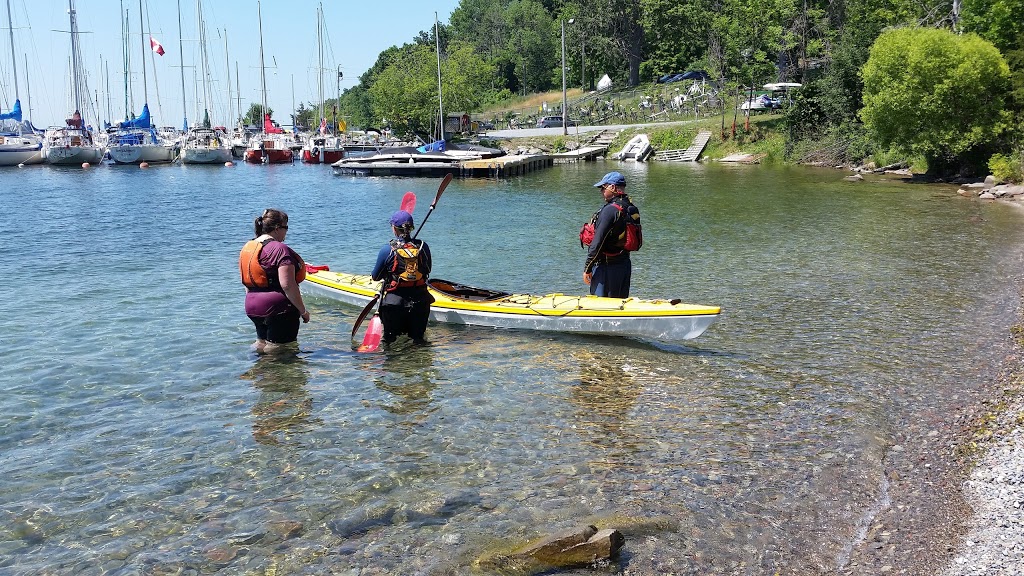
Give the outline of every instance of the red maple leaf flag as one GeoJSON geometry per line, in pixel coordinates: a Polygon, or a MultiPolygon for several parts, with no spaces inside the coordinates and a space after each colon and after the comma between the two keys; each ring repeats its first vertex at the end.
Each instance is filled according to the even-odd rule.
{"type": "Polygon", "coordinates": [[[162,57],[166,53],[163,47],[156,39],[151,36],[150,38],[150,42],[152,50],[162,57]]]}

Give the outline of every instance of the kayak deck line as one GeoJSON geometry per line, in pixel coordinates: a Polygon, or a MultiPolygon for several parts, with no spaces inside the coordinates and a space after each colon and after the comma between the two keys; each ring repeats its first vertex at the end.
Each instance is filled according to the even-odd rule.
{"type": "MultiPolygon", "coordinates": [[[[435,299],[431,309],[431,319],[442,322],[520,329],[643,337],[659,339],[687,339],[699,336],[721,313],[720,307],[686,304],[677,299],[606,298],[589,295],[578,296],[555,293],[544,295],[518,294],[477,288],[439,279],[431,279],[427,288],[435,299]]],[[[355,305],[364,305],[379,292],[382,283],[367,276],[312,269],[301,286],[305,291],[355,305]]]]}

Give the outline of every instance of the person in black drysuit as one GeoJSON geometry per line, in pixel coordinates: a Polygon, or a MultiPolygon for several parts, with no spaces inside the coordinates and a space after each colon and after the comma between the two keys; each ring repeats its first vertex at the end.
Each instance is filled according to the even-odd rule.
{"type": "Polygon", "coordinates": [[[589,247],[583,275],[583,282],[590,286],[590,294],[597,296],[620,298],[627,298],[629,294],[631,275],[631,263],[629,252],[623,249],[619,243],[619,239],[625,231],[625,215],[631,210],[636,211],[625,192],[626,180],[621,173],[614,171],[608,173],[594,186],[600,188],[605,202],[598,214],[594,227],[594,237],[589,247]]]}
{"type": "Polygon", "coordinates": [[[385,290],[379,312],[384,331],[382,340],[386,343],[393,343],[401,333],[407,334],[415,343],[425,343],[424,335],[430,312],[430,305],[435,301],[427,289],[427,280],[433,265],[429,248],[425,241],[409,238],[414,227],[412,215],[400,209],[392,215],[390,222],[395,238],[381,249],[371,274],[373,280],[383,281],[385,290]]]}

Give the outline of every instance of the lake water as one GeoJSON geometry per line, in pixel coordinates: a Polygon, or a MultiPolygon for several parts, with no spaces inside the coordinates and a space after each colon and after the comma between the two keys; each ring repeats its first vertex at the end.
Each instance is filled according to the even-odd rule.
{"type": "Polygon", "coordinates": [[[354,354],[348,334],[359,309],[309,298],[312,321],[300,329],[300,354],[288,359],[258,358],[250,349],[255,330],[244,314],[236,257],[262,208],[277,207],[290,213],[289,243],[310,263],[365,274],[389,235],[387,219],[408,189],[418,193],[417,223],[423,218],[440,179],[387,179],[335,176],[323,166],[25,168],[0,170],[7,282],[0,308],[0,571],[6,574],[467,574],[481,555],[585,523],[622,529],[627,538],[620,561],[598,572],[726,574],[830,573],[846,565],[851,548],[889,496],[881,464],[905,426],[946,422],[994,377],[1019,300],[1011,281],[1021,272],[1024,210],[959,198],[953,188],[880,179],[852,184],[830,169],[598,163],[560,166],[514,180],[454,180],[420,235],[431,244],[437,277],[504,291],[584,293],[578,229],[601,204],[594,184],[606,170],[621,169],[644,220],[645,246],[634,258],[633,295],[723,306],[722,318],[696,341],[660,342],[431,325],[428,347],[399,346],[385,354],[354,354]]]}

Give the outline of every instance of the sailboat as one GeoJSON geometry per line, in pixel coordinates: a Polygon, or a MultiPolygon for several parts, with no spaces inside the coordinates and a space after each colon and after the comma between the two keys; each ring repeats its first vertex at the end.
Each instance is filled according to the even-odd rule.
{"type": "Polygon", "coordinates": [[[7,0],[7,4],[15,93],[15,102],[10,112],[0,113],[0,166],[16,166],[20,164],[35,164],[43,162],[42,145],[42,138],[28,122],[23,120],[20,100],[18,92],[18,84],[16,58],[14,45],[13,22],[10,6],[10,0],[7,0]]]}
{"type": "Polygon", "coordinates": [[[320,122],[318,133],[311,134],[302,148],[302,162],[307,163],[318,164],[322,163],[331,164],[343,158],[344,150],[342,139],[336,135],[328,133],[327,124],[324,108],[323,63],[323,32],[326,28],[321,3],[317,11],[317,28],[319,55],[318,84],[319,90],[319,110],[320,122]]]}
{"type": "MultiPolygon", "coordinates": [[[[230,141],[223,131],[211,128],[208,104],[210,99],[209,88],[208,59],[206,44],[206,35],[205,22],[202,15],[201,0],[197,0],[196,4],[200,46],[200,55],[203,77],[204,119],[198,126],[188,128],[187,111],[184,119],[186,130],[180,154],[181,161],[186,164],[223,164],[230,161],[232,156],[230,141]]],[[[183,55],[181,68],[182,80],[182,93],[185,94],[183,55]]],[[[180,0],[178,4],[179,26],[179,45],[181,40],[180,0]]]]}
{"type": "Polygon", "coordinates": [[[258,12],[260,43],[260,62],[262,93],[263,125],[263,131],[253,136],[249,141],[245,154],[245,161],[251,163],[289,163],[293,161],[294,155],[284,137],[284,130],[274,124],[269,113],[267,113],[266,90],[262,28],[261,8],[258,1],[258,12]]]}
{"type": "Polygon", "coordinates": [[[174,141],[163,137],[156,129],[152,120],[148,106],[148,91],[145,59],[147,50],[143,23],[142,0],[139,3],[140,37],[141,35],[144,102],[143,109],[138,117],[121,122],[108,143],[108,152],[112,160],[117,164],[164,163],[174,161],[178,151],[178,144],[174,141]]]}
{"type": "Polygon", "coordinates": [[[47,163],[58,165],[70,165],[99,162],[103,155],[103,150],[95,141],[91,130],[87,128],[81,113],[81,100],[83,93],[87,95],[88,91],[80,74],[82,63],[79,44],[76,13],[73,0],[68,0],[69,9],[71,44],[71,83],[74,111],[70,118],[66,119],[64,126],[56,126],[48,128],[44,136],[44,155],[47,163]]]}

